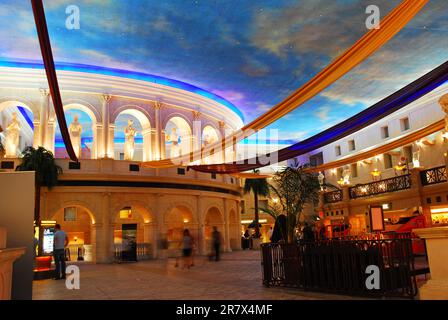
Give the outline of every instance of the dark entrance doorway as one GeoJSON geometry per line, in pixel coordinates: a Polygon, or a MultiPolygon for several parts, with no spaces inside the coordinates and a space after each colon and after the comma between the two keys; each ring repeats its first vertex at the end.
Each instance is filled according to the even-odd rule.
{"type": "Polygon", "coordinates": [[[122,224],[122,244],[121,261],[137,261],[137,224],[122,224]]]}

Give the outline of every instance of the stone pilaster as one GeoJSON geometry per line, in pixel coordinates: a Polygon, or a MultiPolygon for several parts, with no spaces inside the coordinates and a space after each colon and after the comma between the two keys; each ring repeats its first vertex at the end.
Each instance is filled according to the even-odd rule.
{"type": "Polygon", "coordinates": [[[41,101],[39,119],[39,125],[37,129],[35,126],[35,133],[34,131],[35,139],[35,144],[38,146],[42,146],[48,149],[48,145],[46,143],[47,140],[46,137],[48,129],[49,108],[49,104],[50,90],[41,88],[39,89],[41,96],[41,101]]]}
{"type": "Polygon", "coordinates": [[[111,99],[112,96],[108,94],[102,94],[100,98],[102,103],[102,141],[100,151],[101,149],[100,156],[102,158],[111,158],[111,154],[109,154],[109,141],[110,137],[109,130],[109,103],[111,99]]]}

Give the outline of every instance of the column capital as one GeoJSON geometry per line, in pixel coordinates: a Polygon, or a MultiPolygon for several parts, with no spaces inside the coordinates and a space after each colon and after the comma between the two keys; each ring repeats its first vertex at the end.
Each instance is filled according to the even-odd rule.
{"type": "Polygon", "coordinates": [[[111,100],[112,96],[111,94],[101,94],[100,98],[103,103],[107,103],[111,100]]]}
{"type": "Polygon", "coordinates": [[[226,123],[223,121],[218,121],[219,128],[222,129],[225,127],[226,123]]]}
{"type": "Polygon", "coordinates": [[[200,120],[199,119],[202,114],[201,112],[197,110],[193,110],[192,112],[193,116],[193,120],[198,121],[196,120],[200,120]]]}
{"type": "Polygon", "coordinates": [[[47,97],[50,95],[50,90],[47,88],[39,88],[39,91],[42,97],[46,98],[47,97]]]}
{"type": "Polygon", "coordinates": [[[103,192],[102,195],[104,197],[110,197],[111,196],[111,192],[103,192]]]}
{"type": "Polygon", "coordinates": [[[156,100],[155,102],[154,100],[153,108],[156,110],[160,110],[162,108],[162,104],[161,102],[156,100]]]}

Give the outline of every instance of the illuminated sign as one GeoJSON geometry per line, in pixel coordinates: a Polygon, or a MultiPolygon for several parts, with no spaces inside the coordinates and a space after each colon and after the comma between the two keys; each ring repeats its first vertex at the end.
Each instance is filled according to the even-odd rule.
{"type": "Polygon", "coordinates": [[[44,227],[43,238],[43,253],[46,254],[51,254],[53,253],[54,233],[54,228],[50,227],[46,227],[45,229],[44,227]]]}

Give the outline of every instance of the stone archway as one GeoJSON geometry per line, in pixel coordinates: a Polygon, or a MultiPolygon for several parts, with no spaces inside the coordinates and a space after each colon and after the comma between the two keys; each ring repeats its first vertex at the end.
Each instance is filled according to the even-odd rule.
{"type": "Polygon", "coordinates": [[[69,241],[68,247],[70,254],[70,261],[77,261],[80,253],[85,261],[90,262],[94,260],[94,251],[93,246],[96,245],[96,240],[91,228],[95,223],[95,219],[93,214],[89,209],[82,205],[78,204],[69,205],[65,205],[55,212],[51,218],[51,220],[56,221],[66,233],[69,241]]]}
{"type": "Polygon", "coordinates": [[[163,224],[161,230],[161,239],[165,241],[166,256],[178,256],[180,253],[181,242],[183,237],[183,233],[185,229],[189,230],[196,244],[199,238],[199,232],[198,225],[192,210],[187,205],[178,204],[171,207],[164,216],[163,224]]]}
{"type": "Polygon", "coordinates": [[[129,232],[125,231],[129,227],[136,228],[135,240],[133,237],[132,241],[135,241],[137,248],[137,260],[145,260],[157,256],[157,233],[156,235],[157,225],[156,220],[145,204],[135,200],[130,200],[121,202],[113,207],[112,212],[111,221],[113,237],[112,241],[114,249],[115,258],[120,259],[120,253],[129,243],[129,232]]]}
{"type": "Polygon", "coordinates": [[[192,151],[193,147],[192,133],[192,129],[190,124],[185,118],[181,116],[176,115],[170,117],[166,123],[164,128],[165,136],[165,152],[167,158],[174,158],[178,156],[187,154],[192,151]]]}
{"type": "Polygon", "coordinates": [[[205,249],[210,251],[211,246],[213,227],[217,227],[218,230],[221,234],[224,240],[222,244],[224,247],[226,242],[225,239],[225,224],[222,212],[217,206],[211,206],[206,212],[204,218],[204,224],[203,222],[204,227],[205,249]]]}

